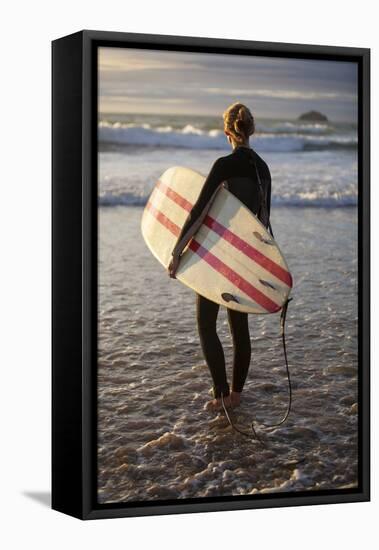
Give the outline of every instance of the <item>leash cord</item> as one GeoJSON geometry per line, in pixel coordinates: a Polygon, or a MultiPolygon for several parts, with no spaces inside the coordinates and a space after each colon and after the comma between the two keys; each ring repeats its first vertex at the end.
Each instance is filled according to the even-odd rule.
{"type": "MultiPolygon", "coordinates": [[[[288,363],[285,338],[285,322],[288,305],[292,298],[288,298],[282,307],[280,319],[281,333],[286,369],[288,388],[288,403],[286,412],[283,417],[278,423],[269,425],[262,422],[259,422],[263,427],[268,428],[278,427],[285,423],[290,413],[292,402],[292,387],[288,363]]],[[[257,165],[254,161],[249,161],[254,165],[261,197],[261,204],[259,212],[260,214],[263,206],[265,210],[265,216],[267,220],[267,226],[269,229],[272,237],[274,237],[268,213],[267,202],[267,195],[264,191],[257,165]]],[[[239,433],[250,438],[251,438],[251,434],[237,428],[231,419],[224,402],[224,395],[221,393],[222,406],[227,419],[232,428],[239,433]]],[[[261,441],[257,434],[254,425],[254,417],[251,423],[251,430],[255,439],[261,441]]]]}
{"type": "MultiPolygon", "coordinates": [[[[286,348],[285,335],[285,321],[289,302],[294,298],[288,298],[282,308],[280,319],[281,333],[286,369],[288,388],[288,402],[287,409],[282,419],[278,423],[272,424],[266,424],[262,422],[258,422],[265,428],[271,428],[278,427],[285,423],[290,413],[292,404],[292,388],[286,348]]],[[[237,432],[247,437],[251,438],[251,434],[248,433],[237,428],[231,419],[224,402],[224,397],[221,392],[221,400],[223,409],[227,419],[232,428],[237,432]]],[[[257,434],[254,424],[254,418],[251,423],[251,430],[254,438],[261,441],[257,434]]]]}
{"type": "MultiPolygon", "coordinates": [[[[224,402],[224,397],[222,392],[221,395],[222,406],[227,419],[232,428],[237,432],[251,439],[251,433],[246,432],[242,430],[235,426],[235,425],[231,419],[227,409],[224,402]]],[[[254,428],[253,424],[251,425],[254,438],[260,441],[260,440],[254,428]]]]}

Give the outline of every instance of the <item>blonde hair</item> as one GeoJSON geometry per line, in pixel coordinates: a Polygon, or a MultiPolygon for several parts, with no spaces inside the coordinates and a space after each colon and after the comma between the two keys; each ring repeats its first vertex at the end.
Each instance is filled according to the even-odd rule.
{"type": "Polygon", "coordinates": [[[233,139],[238,143],[242,143],[248,139],[250,135],[254,134],[255,130],[255,123],[254,118],[250,110],[243,103],[236,102],[228,107],[223,114],[224,126],[224,130],[230,134],[233,139]]]}

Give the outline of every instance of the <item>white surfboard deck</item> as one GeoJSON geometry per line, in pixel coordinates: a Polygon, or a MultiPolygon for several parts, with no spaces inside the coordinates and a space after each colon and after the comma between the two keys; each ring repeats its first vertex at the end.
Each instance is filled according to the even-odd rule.
{"type": "MultiPolygon", "coordinates": [[[[198,293],[219,304],[234,310],[258,314],[274,313],[280,310],[287,299],[292,287],[292,277],[286,262],[277,244],[257,217],[234,195],[221,185],[200,228],[192,238],[182,255],[176,275],[177,279],[198,293]]],[[[165,171],[156,183],[142,216],[141,229],[144,240],[154,256],[167,269],[172,257],[171,253],[177,242],[178,235],[199,195],[205,180],[204,176],[190,169],[178,166],[174,166],[165,171]]]]}

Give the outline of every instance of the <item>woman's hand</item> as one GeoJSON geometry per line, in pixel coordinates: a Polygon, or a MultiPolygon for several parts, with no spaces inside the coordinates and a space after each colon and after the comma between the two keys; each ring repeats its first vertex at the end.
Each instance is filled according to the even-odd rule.
{"type": "Polygon", "coordinates": [[[176,272],[178,268],[180,261],[180,256],[179,256],[175,254],[172,258],[168,267],[168,273],[171,278],[176,278],[176,272]]]}

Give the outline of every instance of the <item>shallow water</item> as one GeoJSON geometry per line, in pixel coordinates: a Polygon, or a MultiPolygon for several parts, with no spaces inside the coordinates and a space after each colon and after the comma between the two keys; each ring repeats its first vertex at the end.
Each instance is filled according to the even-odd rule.
{"type": "MultiPolygon", "coordinates": [[[[99,208],[99,344],[98,367],[98,498],[100,503],[343,488],[357,485],[357,211],[355,207],[330,209],[281,207],[272,209],[271,219],[273,230],[294,277],[293,301],[289,305],[286,326],[287,351],[293,386],[293,408],[287,424],[275,429],[264,429],[259,422],[273,423],[281,419],[286,409],[288,394],[278,315],[249,316],[252,350],[251,366],[244,392],[244,401],[234,418],[238,426],[248,429],[253,416],[264,445],[234,433],[223,415],[207,412],[202,408],[209,397],[210,376],[202,355],[196,324],[194,292],[168,276],[144,243],[140,230],[142,207],[99,208]]],[[[225,308],[220,307],[218,328],[229,370],[232,360],[232,347],[225,308]]]]}

